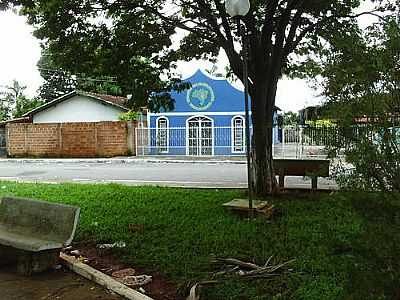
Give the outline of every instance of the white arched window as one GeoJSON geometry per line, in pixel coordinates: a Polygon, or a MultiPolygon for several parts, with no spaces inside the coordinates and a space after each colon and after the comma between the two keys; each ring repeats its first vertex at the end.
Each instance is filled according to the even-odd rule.
{"type": "Polygon", "coordinates": [[[232,140],[232,152],[235,153],[244,153],[245,151],[245,125],[244,118],[241,116],[236,116],[232,118],[231,132],[232,140]]]}
{"type": "Polygon", "coordinates": [[[157,142],[157,149],[159,153],[166,153],[168,152],[169,140],[169,134],[168,130],[169,124],[168,119],[165,117],[159,117],[156,122],[157,142]]]}

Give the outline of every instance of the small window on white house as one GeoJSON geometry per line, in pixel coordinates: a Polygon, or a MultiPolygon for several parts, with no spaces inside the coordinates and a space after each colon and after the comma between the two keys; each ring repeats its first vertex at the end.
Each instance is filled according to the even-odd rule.
{"type": "Polygon", "coordinates": [[[237,153],[241,153],[245,151],[245,133],[244,118],[240,116],[237,116],[232,119],[232,152],[237,153]]]}
{"type": "Polygon", "coordinates": [[[157,148],[159,153],[164,153],[168,152],[168,119],[164,117],[161,117],[157,119],[157,129],[156,127],[157,135],[157,148]]]}

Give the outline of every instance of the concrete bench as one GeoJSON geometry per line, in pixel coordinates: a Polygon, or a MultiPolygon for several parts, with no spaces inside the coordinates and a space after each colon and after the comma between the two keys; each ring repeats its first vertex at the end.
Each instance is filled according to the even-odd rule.
{"type": "Polygon", "coordinates": [[[79,218],[80,209],[72,206],[28,199],[9,197],[0,198],[0,265],[16,263],[18,272],[27,275],[34,273],[45,271],[57,263],[60,251],[64,247],[70,245],[74,237],[79,218]]]}
{"type": "Polygon", "coordinates": [[[312,180],[312,190],[316,190],[318,185],[318,177],[329,177],[329,172],[330,160],[316,160],[310,159],[306,160],[302,159],[274,159],[274,166],[275,174],[279,176],[279,184],[280,188],[284,188],[284,180],[285,176],[310,176],[312,180]]]}

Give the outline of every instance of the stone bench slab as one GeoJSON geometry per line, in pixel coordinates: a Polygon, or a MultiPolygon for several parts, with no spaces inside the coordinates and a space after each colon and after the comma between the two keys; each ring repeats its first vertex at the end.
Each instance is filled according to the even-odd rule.
{"type": "Polygon", "coordinates": [[[5,197],[0,200],[0,264],[17,263],[17,270],[21,273],[28,275],[35,273],[44,271],[56,263],[61,249],[71,243],[75,234],[79,218],[80,210],[78,207],[50,202],[21,198],[5,197]]]}
{"type": "Polygon", "coordinates": [[[63,243],[57,242],[50,240],[37,237],[23,228],[15,228],[11,229],[7,226],[0,226],[0,244],[5,246],[9,246],[18,249],[35,252],[54,249],[59,249],[63,248],[63,243]]]}

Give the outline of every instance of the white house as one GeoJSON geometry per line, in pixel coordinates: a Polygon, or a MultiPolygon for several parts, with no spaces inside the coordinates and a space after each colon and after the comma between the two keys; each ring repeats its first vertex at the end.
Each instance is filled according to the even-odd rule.
{"type": "Polygon", "coordinates": [[[118,121],[120,114],[129,111],[126,106],[127,98],[123,97],[97,94],[80,91],[74,91],[45,104],[23,115],[24,118],[29,118],[32,123],[57,123],[82,122],[118,121]]]}

